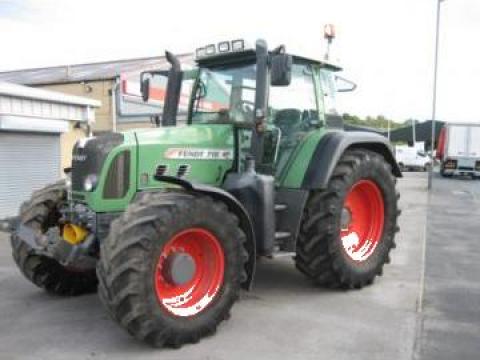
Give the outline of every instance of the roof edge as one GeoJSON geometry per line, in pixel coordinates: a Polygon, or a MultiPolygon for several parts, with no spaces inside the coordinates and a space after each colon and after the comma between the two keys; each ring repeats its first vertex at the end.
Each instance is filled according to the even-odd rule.
{"type": "MultiPolygon", "coordinates": [[[[93,65],[91,66],[99,65],[103,65],[111,63],[125,63],[139,61],[157,59],[165,59],[165,56],[161,55],[156,56],[132,58],[128,58],[116,60],[110,60],[95,62],[91,62],[71,64],[58,65],[42,67],[28,68],[0,71],[0,75],[6,74],[10,74],[22,72],[45,70],[54,69],[73,68],[79,66],[86,66],[93,65]]],[[[179,54],[174,54],[179,57],[183,57],[192,56],[192,53],[183,53],[179,54]]]]}
{"type": "Polygon", "coordinates": [[[20,85],[0,81],[0,95],[14,96],[27,99],[48,101],[56,103],[60,103],[98,108],[102,105],[100,101],[73,95],[67,95],[62,93],[20,85]]]}

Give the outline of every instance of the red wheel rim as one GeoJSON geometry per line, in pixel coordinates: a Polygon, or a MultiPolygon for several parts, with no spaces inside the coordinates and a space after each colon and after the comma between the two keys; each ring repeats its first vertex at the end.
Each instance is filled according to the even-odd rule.
{"type": "Polygon", "coordinates": [[[346,253],[352,260],[361,262],[367,260],[372,254],[376,248],[382,237],[384,224],[384,203],[382,193],[379,187],[372,180],[361,180],[354,185],[346,196],[342,212],[341,231],[340,235],[343,247],[346,253]]]}
{"type": "MultiPolygon", "coordinates": [[[[199,228],[191,228],[178,233],[165,244],[156,266],[155,273],[155,290],[159,303],[173,315],[183,317],[196,315],[206,308],[213,300],[217,294],[223,282],[225,265],[224,260],[224,252],[217,237],[207,230],[199,228]],[[190,267],[191,275],[181,283],[175,280],[175,276],[169,276],[175,266],[171,260],[182,256],[185,263],[193,265],[193,271],[190,267]]],[[[183,271],[189,266],[184,266],[182,272],[183,271]]]]}

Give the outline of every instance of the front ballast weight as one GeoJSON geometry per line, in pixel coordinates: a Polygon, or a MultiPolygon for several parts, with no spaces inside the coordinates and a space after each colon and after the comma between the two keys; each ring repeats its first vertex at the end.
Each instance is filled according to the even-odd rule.
{"type": "Polygon", "coordinates": [[[66,199],[66,188],[65,181],[60,181],[34,193],[31,198],[22,205],[16,226],[11,233],[11,239],[13,258],[24,275],[34,284],[50,293],[61,295],[77,295],[96,291],[97,282],[95,271],[96,260],[95,253],[95,238],[93,234],[85,237],[83,242],[76,244],[68,243],[63,237],[62,231],[63,225],[60,220],[62,216],[60,210],[66,199]]]}

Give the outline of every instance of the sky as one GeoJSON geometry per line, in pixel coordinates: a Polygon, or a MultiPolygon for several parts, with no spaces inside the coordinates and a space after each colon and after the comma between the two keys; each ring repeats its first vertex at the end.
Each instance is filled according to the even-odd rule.
{"type": "MultiPolygon", "coordinates": [[[[358,88],[354,92],[341,94],[339,98],[339,111],[362,116],[383,115],[400,122],[410,118],[424,120],[432,118],[432,93],[436,8],[437,0],[297,0],[289,2],[249,0],[235,1],[205,0],[201,1],[105,0],[0,0],[0,71],[162,55],[166,49],[178,53],[193,52],[196,47],[221,40],[243,38],[253,42],[258,38],[266,39],[271,48],[284,43],[288,51],[322,58],[326,49],[322,27],[329,22],[335,25],[338,34],[332,46],[332,56],[345,68],[342,75],[358,83],[358,88]]],[[[480,76],[480,0],[444,0],[442,3],[438,87],[437,118],[446,121],[480,121],[480,113],[477,108],[480,76]]]]}

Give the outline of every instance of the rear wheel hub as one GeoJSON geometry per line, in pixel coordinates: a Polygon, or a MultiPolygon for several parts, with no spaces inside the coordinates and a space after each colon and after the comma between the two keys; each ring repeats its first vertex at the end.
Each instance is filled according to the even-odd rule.
{"type": "Polygon", "coordinates": [[[384,220],[385,216],[384,211],[384,202],[382,192],[376,183],[370,180],[362,180],[353,185],[346,197],[342,211],[341,218],[341,233],[340,235],[343,247],[346,253],[352,260],[361,262],[367,260],[373,253],[381,240],[383,234],[384,220]]]}

